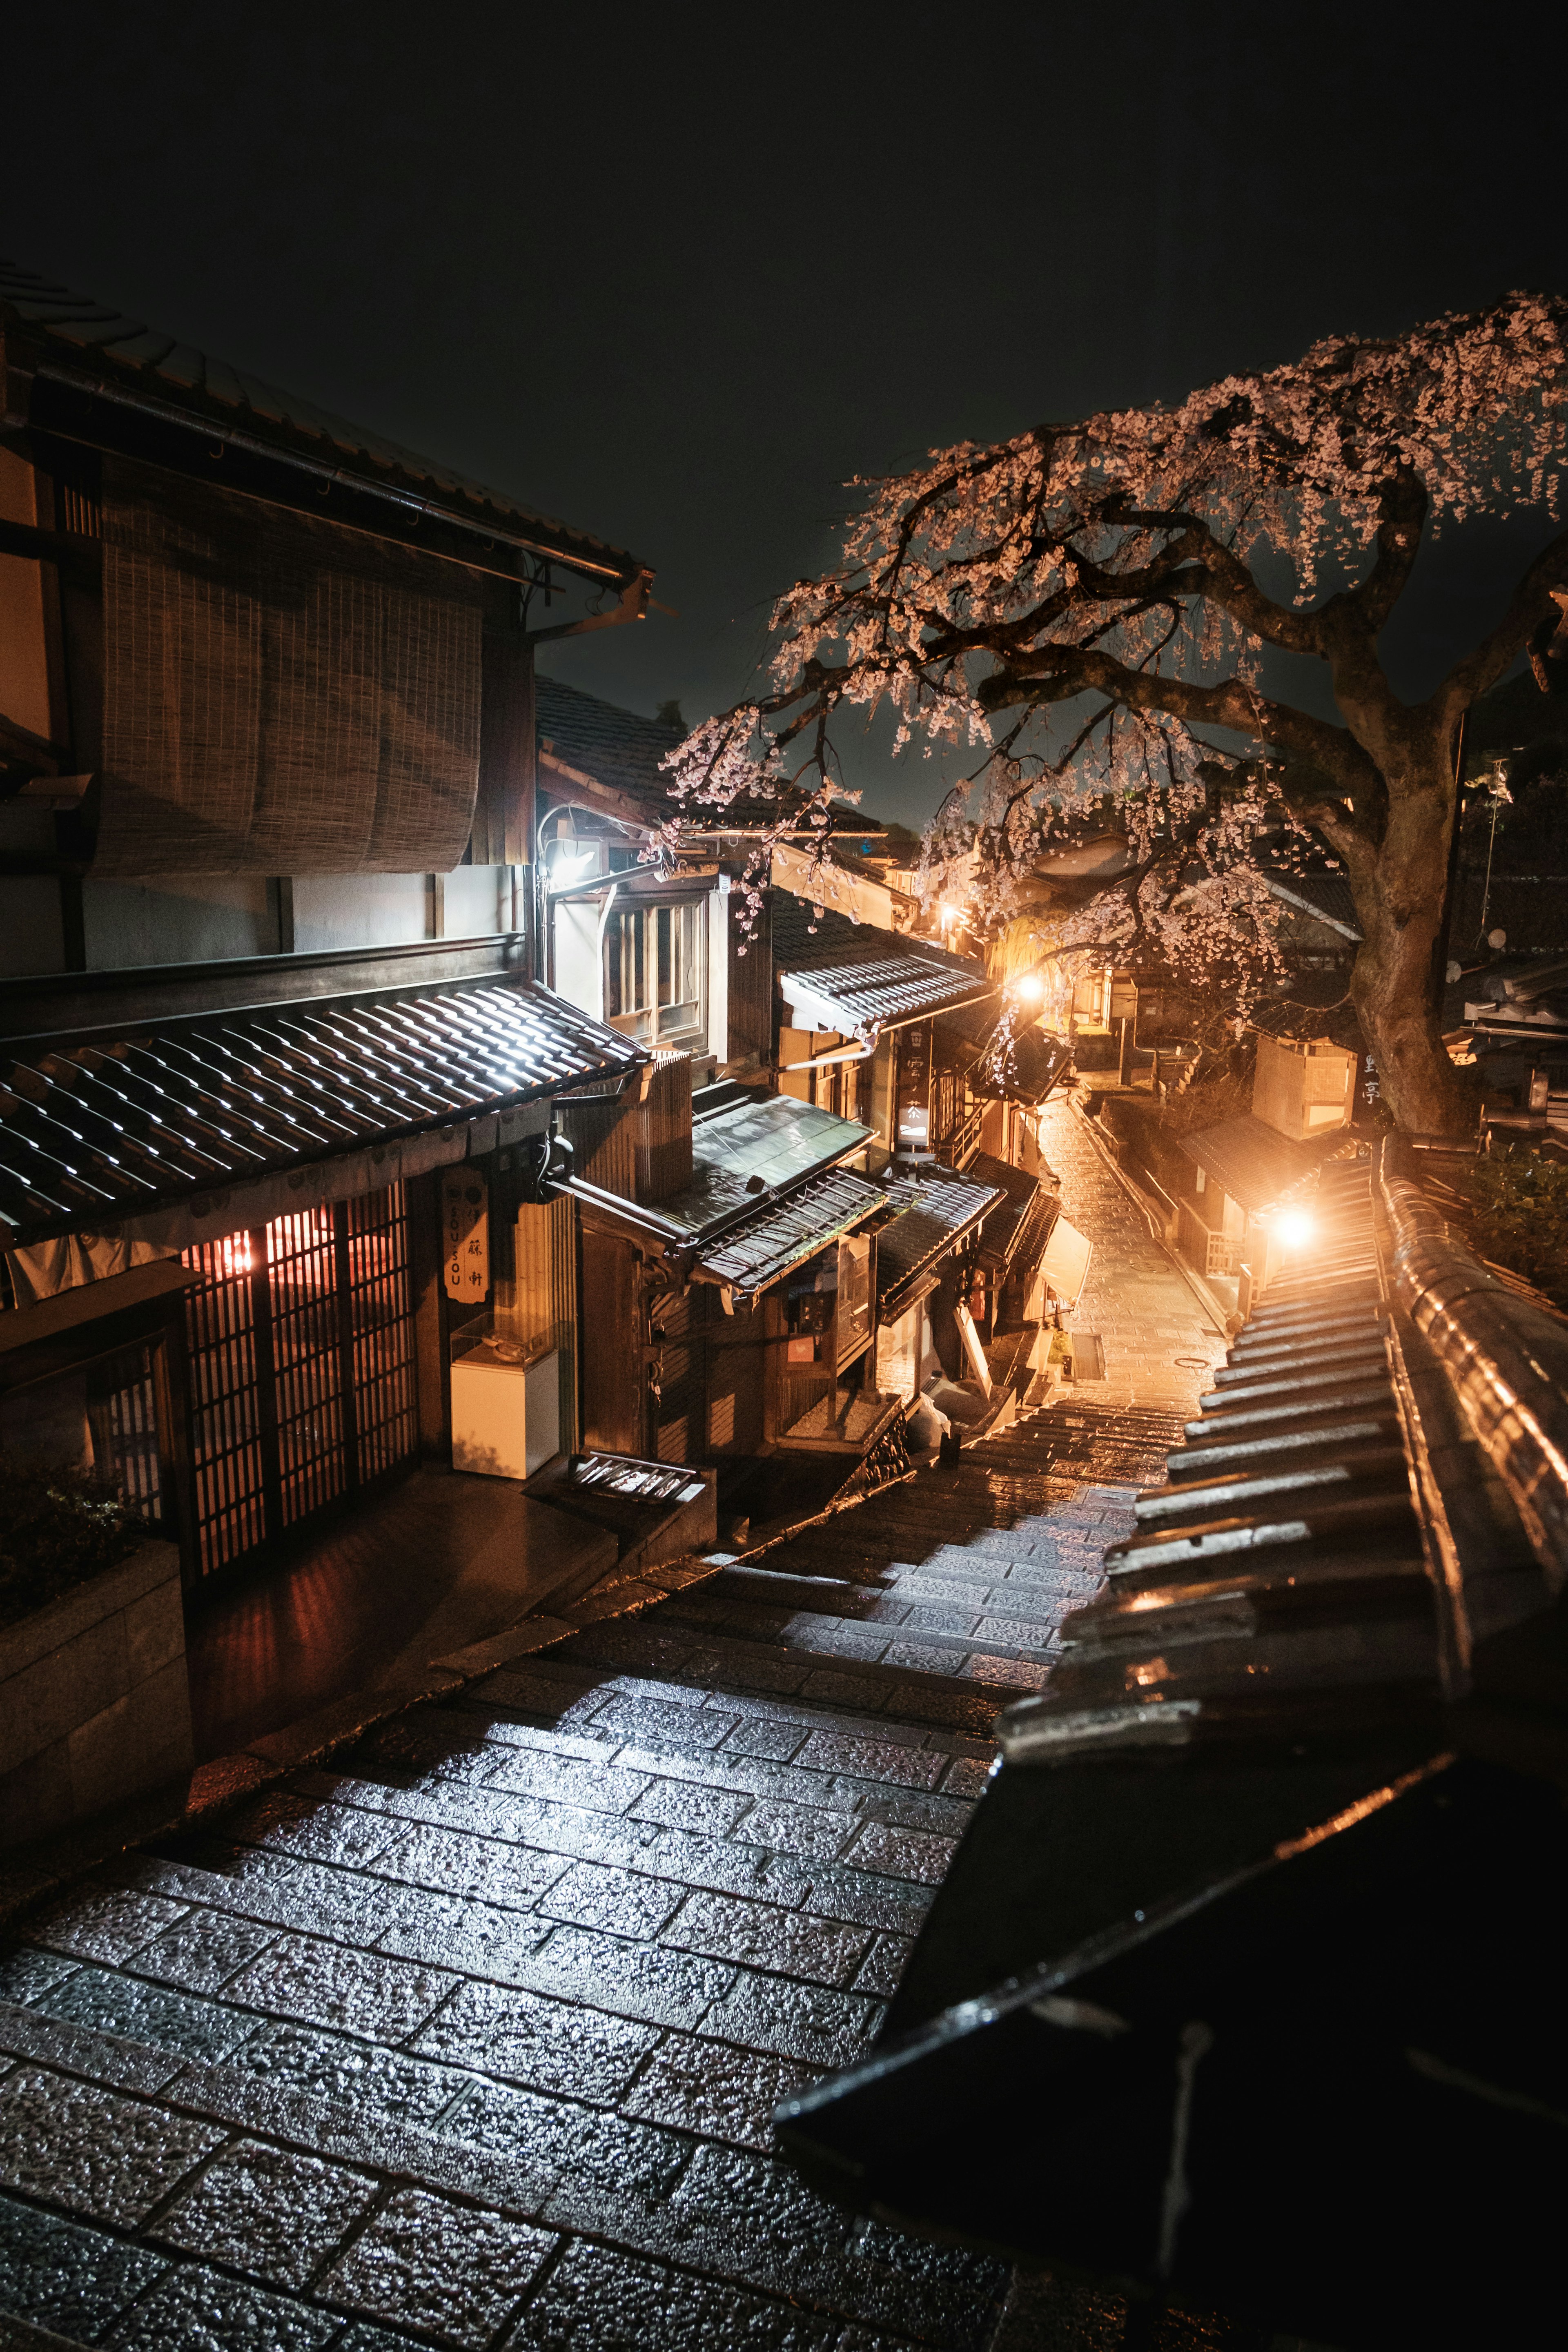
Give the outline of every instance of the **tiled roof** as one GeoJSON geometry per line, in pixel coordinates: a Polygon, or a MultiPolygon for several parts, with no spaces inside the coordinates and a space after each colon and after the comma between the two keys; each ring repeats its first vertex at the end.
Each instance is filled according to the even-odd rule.
{"type": "Polygon", "coordinates": [[[972,980],[907,956],[841,967],[781,974],[786,998],[806,1000],[818,1028],[864,1036],[868,1031],[922,1018],[989,985],[981,975],[972,980]]]}
{"type": "MultiPolygon", "coordinates": [[[[537,680],[537,727],[544,761],[543,788],[560,796],[565,786],[556,784],[550,771],[554,762],[636,803],[640,818],[650,825],[665,823],[677,811],[668,797],[669,778],[661,762],[684,739],[684,730],[626,710],[565,682],[541,675],[537,680]]],[[[806,796],[795,791],[774,800],[751,794],[731,803],[721,814],[699,807],[689,811],[683,830],[691,836],[761,831],[778,823],[781,812],[805,805],[806,796]]],[[[861,824],[847,803],[836,812],[835,832],[858,831],[861,824]]],[[[867,831],[881,832],[875,821],[867,821],[867,831]]]]}
{"type": "Polygon", "coordinates": [[[1265,875],[1269,891],[1289,909],[1323,922],[1345,937],[1347,945],[1360,942],[1363,935],[1348,880],[1342,874],[1269,872],[1265,875]]]}
{"type": "Polygon", "coordinates": [[[985,1098],[1040,1104],[1073,1066],[1073,1051],[1068,1042],[1036,1025],[1015,1034],[1003,1055],[984,1055],[970,1076],[973,1092],[985,1098]]]}
{"type": "Polygon", "coordinates": [[[513,499],[277,388],[106,304],[11,263],[0,262],[0,328],[8,342],[32,343],[43,364],[85,384],[122,394],[131,389],[166,410],[242,431],[283,455],[300,456],[379,486],[405,486],[471,527],[490,522],[508,535],[521,534],[544,551],[582,558],[599,572],[631,578],[643,568],[628,552],[528,508],[513,499]]]}
{"type": "Polygon", "coordinates": [[[971,1160],[965,1172],[970,1181],[994,1187],[1003,1196],[985,1215],[978,1248],[982,1258],[994,1267],[1003,1268],[1011,1261],[1042,1191],[1041,1180],[1023,1169],[981,1151],[971,1160]]]}
{"type": "Polygon", "coordinates": [[[883,1206],[881,1190],[859,1177],[839,1171],[808,1181],[783,1202],[760,1211],[755,1217],[731,1228],[721,1239],[702,1251],[700,1263],[706,1272],[744,1293],[754,1295],[883,1206]]]}
{"type": "Polygon", "coordinates": [[[21,1245],[74,1230],[91,1230],[257,1179],[502,1111],[647,1059],[646,1052],[540,986],[489,978],[421,989],[384,990],[172,1019],[79,1042],[13,1044],[0,1059],[0,1243],[21,1245]]]}
{"type": "Polygon", "coordinates": [[[952,953],[932,940],[918,939],[855,919],[827,905],[818,915],[813,903],[791,891],[774,888],[772,904],[772,929],[777,970],[798,971],[881,960],[892,956],[917,957],[921,962],[972,976],[984,983],[984,971],[977,962],[952,953]]]}
{"type": "Polygon", "coordinates": [[[886,1189],[882,1196],[901,1212],[878,1234],[878,1287],[883,1307],[950,1249],[1003,1198],[999,1187],[943,1172],[920,1182],[906,1179],[886,1189]]]}
{"type": "Polygon", "coordinates": [[[805,1000],[816,1027],[864,1036],[871,1028],[911,1021],[994,996],[997,989],[978,965],[949,954],[931,942],[919,941],[917,952],[902,936],[870,925],[858,925],[830,908],[816,918],[808,903],[787,892],[774,890],[772,912],[773,961],[786,1001],[805,1000]]]}
{"type": "Polygon", "coordinates": [[[1294,1141],[1278,1133],[1263,1120],[1249,1113],[1194,1133],[1180,1134],[1174,1139],[1183,1151],[1249,1214],[1263,1212],[1291,1194],[1314,1177],[1324,1160],[1353,1139],[1342,1128],[1308,1141],[1294,1141]]]}

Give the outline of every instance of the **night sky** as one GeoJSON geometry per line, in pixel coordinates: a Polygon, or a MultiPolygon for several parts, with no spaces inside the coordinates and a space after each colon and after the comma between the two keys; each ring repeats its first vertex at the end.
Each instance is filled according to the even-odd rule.
{"type": "MultiPolygon", "coordinates": [[[[1562,12],[1477,12],[1443,32],[1435,11],[1374,5],[934,9],[857,4],[763,9],[313,6],[52,4],[8,27],[2,251],[627,548],[658,567],[657,594],[679,613],[552,651],[553,673],[646,712],[672,697],[693,720],[747,690],[774,591],[829,559],[847,476],[901,467],[941,444],[1182,393],[1223,373],[1288,360],[1328,331],[1382,332],[1523,286],[1565,290],[1562,12]]],[[[1483,527],[1449,541],[1392,634],[1401,690],[1419,692],[1497,612],[1529,535],[1483,527]]],[[[877,739],[843,746],[869,807],[919,823],[941,795],[940,772],[917,756],[893,766],[877,739]]]]}

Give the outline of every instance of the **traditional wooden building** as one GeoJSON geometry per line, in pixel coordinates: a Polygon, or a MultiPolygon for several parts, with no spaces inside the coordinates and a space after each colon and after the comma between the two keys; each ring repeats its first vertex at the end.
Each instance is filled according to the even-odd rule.
{"type": "Polygon", "coordinates": [[[66,289],[11,269],[0,275],[0,1428],[6,1444],[106,1469],[179,1539],[192,1582],[228,1569],[424,1454],[516,1472],[577,1438],[576,1262],[573,1211],[544,1182],[552,1099],[565,1088],[621,1078],[649,1061],[649,1045],[552,994],[536,971],[533,656],[538,639],[641,614],[652,574],[639,561],[66,289]]]}

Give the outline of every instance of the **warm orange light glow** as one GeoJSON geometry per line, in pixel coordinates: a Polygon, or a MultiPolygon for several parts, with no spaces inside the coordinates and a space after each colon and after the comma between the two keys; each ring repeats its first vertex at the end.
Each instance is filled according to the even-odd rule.
{"type": "Polygon", "coordinates": [[[1301,1249],[1312,1240],[1315,1231],[1313,1219],[1305,1211],[1292,1211],[1287,1213],[1279,1219],[1275,1229],[1281,1243],[1287,1249],[1301,1249]]]}
{"type": "Polygon", "coordinates": [[[1031,972],[1024,975],[1016,984],[1016,992],[1021,1001],[1031,1003],[1039,1003],[1045,995],[1045,982],[1039,974],[1031,972]]]}
{"type": "Polygon", "coordinates": [[[253,1259],[248,1233],[240,1232],[224,1238],[220,1245],[223,1275],[229,1276],[252,1272],[253,1259]]]}

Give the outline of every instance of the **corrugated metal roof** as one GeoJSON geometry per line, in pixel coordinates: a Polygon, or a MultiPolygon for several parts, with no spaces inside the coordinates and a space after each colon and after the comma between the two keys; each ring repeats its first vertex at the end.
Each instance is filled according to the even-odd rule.
{"type": "Polygon", "coordinates": [[[718,1242],[701,1250],[699,1262],[703,1270],[747,1295],[762,1290],[884,1206],[881,1190],[856,1175],[836,1171],[807,1182],[783,1202],[760,1211],[755,1218],[731,1228],[718,1242]]]}
{"type": "MultiPolygon", "coordinates": [[[[789,1096],[753,1097],[694,1122],[692,1137],[693,1172],[690,1183],[654,1204],[595,1193],[593,1205],[660,1235],[672,1248],[697,1243],[734,1218],[755,1195],[759,1215],[807,1179],[826,1174],[869,1140],[870,1129],[789,1096]]],[[[579,1179],[570,1188],[589,1198],[579,1179]]]]}
{"type": "Polygon", "coordinates": [[[1353,1141],[1342,1128],[1306,1142],[1286,1139],[1250,1112],[1196,1132],[1179,1134],[1174,1139],[1181,1150],[1250,1215],[1269,1208],[1306,1185],[1316,1174],[1324,1160],[1353,1141]]]}
{"type": "Polygon", "coordinates": [[[187,1016],[74,1040],[13,1044],[0,1058],[0,1241],[22,1245],[71,1230],[89,1230],[250,1179],[499,1112],[647,1059],[647,1052],[537,985],[490,978],[423,989],[385,990],[187,1016]]]}
{"type": "Polygon", "coordinates": [[[378,484],[406,484],[463,522],[482,527],[487,517],[549,544],[567,560],[576,553],[628,578],[643,568],[628,552],[523,505],[518,500],[236,369],[114,308],[12,263],[0,262],[0,323],[35,341],[47,361],[85,383],[122,391],[132,387],[168,409],[244,431],[284,454],[299,454],[378,484]]]}

